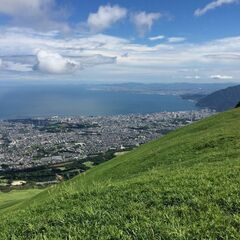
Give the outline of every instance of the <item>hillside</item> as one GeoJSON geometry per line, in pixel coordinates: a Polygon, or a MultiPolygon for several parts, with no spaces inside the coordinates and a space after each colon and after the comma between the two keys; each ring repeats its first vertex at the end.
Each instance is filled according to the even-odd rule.
{"type": "Polygon", "coordinates": [[[9,208],[26,200],[36,195],[42,191],[43,190],[37,189],[31,189],[27,190],[12,190],[11,192],[5,193],[0,192],[0,211],[1,213],[8,209],[9,208]]]}
{"type": "Polygon", "coordinates": [[[240,85],[231,87],[221,90],[215,92],[207,96],[202,98],[198,101],[196,105],[200,107],[205,107],[219,111],[224,111],[235,107],[236,105],[240,100],[240,85]]]}
{"type": "Polygon", "coordinates": [[[240,130],[240,108],[220,114],[183,128],[171,133],[160,139],[144,145],[133,151],[100,165],[73,179],[60,185],[49,188],[31,199],[11,207],[2,214],[0,213],[0,239],[112,239],[239,239],[240,233],[240,130]]]}

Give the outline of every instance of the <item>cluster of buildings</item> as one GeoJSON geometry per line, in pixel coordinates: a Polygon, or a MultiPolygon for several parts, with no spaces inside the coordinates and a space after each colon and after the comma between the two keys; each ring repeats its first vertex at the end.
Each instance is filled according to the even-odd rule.
{"type": "Polygon", "coordinates": [[[42,166],[83,159],[89,156],[94,156],[111,150],[117,152],[133,148],[154,139],[160,137],[170,131],[206,117],[212,115],[213,111],[206,109],[206,110],[174,112],[164,112],[144,115],[138,114],[130,115],[108,116],[84,117],[59,117],[18,120],[0,121],[0,171],[11,170],[11,169],[18,170],[42,166]]]}

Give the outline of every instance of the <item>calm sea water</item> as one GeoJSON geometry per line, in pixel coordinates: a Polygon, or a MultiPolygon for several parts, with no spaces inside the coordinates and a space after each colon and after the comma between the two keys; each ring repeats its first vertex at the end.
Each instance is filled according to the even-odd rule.
{"type": "Polygon", "coordinates": [[[98,115],[114,115],[121,114],[140,113],[144,114],[165,111],[171,111],[192,110],[196,109],[194,103],[186,100],[184,100],[177,96],[164,96],[153,94],[142,94],[118,92],[91,91],[80,87],[81,86],[39,86],[5,87],[1,86],[0,91],[0,118],[3,119],[17,118],[36,117],[44,117],[57,115],[62,116],[74,116],[83,115],[87,116],[98,115]]]}

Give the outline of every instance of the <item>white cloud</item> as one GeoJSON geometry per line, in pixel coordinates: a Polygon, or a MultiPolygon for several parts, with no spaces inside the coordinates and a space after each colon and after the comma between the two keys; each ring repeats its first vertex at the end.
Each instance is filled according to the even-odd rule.
{"type": "Polygon", "coordinates": [[[216,8],[221,7],[223,5],[238,3],[240,1],[238,0],[214,0],[216,1],[211,2],[204,7],[202,8],[198,8],[194,13],[195,16],[201,16],[207,13],[208,11],[213,10],[216,8]]]}
{"type": "Polygon", "coordinates": [[[81,64],[83,68],[91,67],[99,65],[107,64],[111,64],[116,63],[117,59],[116,57],[108,57],[98,54],[96,54],[96,55],[80,57],[78,60],[81,64]]]}
{"type": "Polygon", "coordinates": [[[65,57],[57,53],[49,52],[50,51],[39,50],[36,55],[37,59],[37,63],[34,67],[33,70],[38,70],[45,73],[54,74],[68,74],[72,73],[76,71],[82,70],[89,67],[93,67],[99,65],[108,64],[112,64],[116,62],[116,58],[114,57],[108,57],[100,55],[100,54],[88,56],[70,57],[65,57]]]}
{"type": "Polygon", "coordinates": [[[157,36],[149,37],[149,40],[152,41],[161,40],[165,38],[165,36],[163,35],[159,35],[157,36]]]}
{"type": "Polygon", "coordinates": [[[113,24],[127,16],[127,10],[124,8],[117,6],[119,5],[110,6],[112,5],[107,5],[105,6],[100,6],[97,12],[95,13],[90,13],[90,14],[87,21],[88,26],[92,32],[99,32],[103,31],[112,26],[112,24],[113,24]]]}
{"type": "Polygon", "coordinates": [[[183,37],[170,37],[169,39],[168,37],[168,42],[171,43],[180,43],[185,41],[187,39],[183,37]]]}
{"type": "Polygon", "coordinates": [[[16,62],[12,61],[8,61],[0,59],[0,70],[7,71],[25,72],[30,72],[32,71],[32,67],[31,64],[16,62]]]}
{"type": "Polygon", "coordinates": [[[201,78],[199,75],[194,75],[196,76],[187,76],[184,78],[189,79],[193,79],[197,80],[201,78]]]}
{"type": "Polygon", "coordinates": [[[32,70],[32,66],[28,64],[24,64],[16,62],[7,61],[3,61],[2,65],[2,69],[6,71],[10,71],[23,72],[31,72],[32,70]]]}
{"type": "Polygon", "coordinates": [[[43,50],[39,50],[41,51],[38,51],[36,56],[37,58],[37,63],[35,67],[36,69],[41,71],[45,73],[55,74],[59,74],[70,73],[76,70],[76,69],[78,65],[76,62],[64,57],[57,53],[48,52],[43,50]]]}
{"type": "Polygon", "coordinates": [[[34,28],[47,30],[52,29],[60,29],[64,31],[68,31],[69,29],[68,24],[65,22],[63,20],[66,14],[66,9],[62,8],[58,8],[54,0],[0,0],[0,14],[3,14],[9,16],[11,20],[8,24],[16,26],[25,26],[34,28]]]}
{"type": "Polygon", "coordinates": [[[156,20],[163,16],[159,13],[153,13],[139,12],[137,13],[132,14],[132,21],[134,24],[140,36],[144,36],[147,32],[151,30],[152,26],[156,20]]]}
{"type": "Polygon", "coordinates": [[[25,70],[36,70],[36,73],[27,72],[23,77],[30,78],[41,74],[42,78],[46,78],[48,74],[43,75],[42,72],[54,74],[59,74],[58,79],[65,78],[71,73],[71,79],[88,79],[95,80],[108,78],[117,81],[131,80],[146,81],[151,78],[151,81],[159,81],[163,79],[179,81],[194,81],[196,75],[201,76],[201,81],[218,81],[209,77],[221,73],[220,76],[232,76],[232,81],[238,81],[240,74],[239,66],[240,58],[237,53],[240,52],[240,36],[225,38],[198,44],[187,42],[183,44],[174,44],[167,42],[148,45],[146,44],[137,44],[133,41],[117,37],[101,34],[83,36],[79,36],[78,34],[65,37],[58,36],[57,32],[48,32],[42,33],[38,31],[18,29],[0,29],[0,59],[2,59],[2,66],[0,72],[1,77],[5,74],[9,75],[13,74],[17,75],[16,70],[19,69],[19,76],[23,75],[25,70]],[[41,56],[36,57],[36,49],[42,49],[45,53],[41,56]],[[189,69],[185,73],[183,69],[189,69]],[[8,62],[8,68],[5,67],[8,62]],[[95,67],[94,71],[91,67],[95,67]],[[198,69],[197,73],[194,69],[198,69]]]}
{"type": "Polygon", "coordinates": [[[54,3],[54,0],[6,0],[1,0],[0,3],[0,12],[7,15],[14,16],[22,16],[20,17],[39,15],[44,15],[46,11],[47,11],[51,8],[54,3]]]}
{"type": "Polygon", "coordinates": [[[204,57],[211,59],[217,60],[221,59],[230,60],[240,60],[240,54],[231,53],[227,53],[223,54],[220,53],[218,54],[205,55],[204,57]]]}
{"type": "Polygon", "coordinates": [[[210,78],[216,80],[229,80],[234,78],[232,76],[224,75],[211,75],[210,78]]]}

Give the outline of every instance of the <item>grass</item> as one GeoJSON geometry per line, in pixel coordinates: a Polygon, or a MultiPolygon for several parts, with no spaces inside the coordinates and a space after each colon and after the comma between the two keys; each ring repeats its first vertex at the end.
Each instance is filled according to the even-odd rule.
{"type": "Polygon", "coordinates": [[[83,163],[87,168],[91,168],[94,167],[94,163],[90,161],[85,162],[83,163]]]}
{"type": "Polygon", "coordinates": [[[160,139],[144,145],[124,155],[119,156],[108,162],[102,164],[62,184],[51,187],[39,194],[6,211],[2,215],[0,209],[0,239],[104,239],[167,239],[240,239],[240,108],[214,116],[171,133],[160,139]]]}
{"type": "Polygon", "coordinates": [[[39,189],[29,189],[27,190],[14,190],[10,192],[6,193],[4,193],[0,192],[0,212],[3,213],[1,212],[5,211],[13,206],[15,206],[26,200],[31,198],[41,192],[43,191],[39,189]]]}

